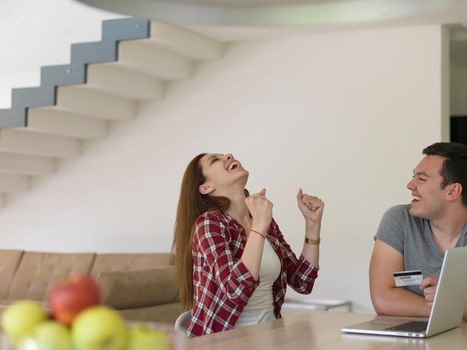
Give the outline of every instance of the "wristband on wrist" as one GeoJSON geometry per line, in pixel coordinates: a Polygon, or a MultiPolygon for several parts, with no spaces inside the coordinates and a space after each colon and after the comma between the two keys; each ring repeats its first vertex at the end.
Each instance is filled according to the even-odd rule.
{"type": "Polygon", "coordinates": [[[250,229],[250,232],[253,232],[259,235],[264,239],[266,239],[266,235],[261,233],[262,232],[257,231],[253,229],[250,229]]]}
{"type": "Polygon", "coordinates": [[[312,239],[308,237],[305,236],[305,243],[312,245],[319,245],[320,243],[320,239],[318,236],[318,239],[312,239]]]}

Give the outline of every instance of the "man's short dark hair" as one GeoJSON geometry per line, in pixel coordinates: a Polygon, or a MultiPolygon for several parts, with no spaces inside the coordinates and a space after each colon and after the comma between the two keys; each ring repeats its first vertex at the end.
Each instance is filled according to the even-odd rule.
{"type": "Polygon", "coordinates": [[[440,143],[435,143],[427,147],[423,150],[423,154],[440,156],[445,158],[440,174],[443,180],[441,185],[443,189],[446,185],[454,183],[460,183],[462,187],[462,202],[465,207],[467,207],[467,145],[459,143],[438,142],[440,143]]]}

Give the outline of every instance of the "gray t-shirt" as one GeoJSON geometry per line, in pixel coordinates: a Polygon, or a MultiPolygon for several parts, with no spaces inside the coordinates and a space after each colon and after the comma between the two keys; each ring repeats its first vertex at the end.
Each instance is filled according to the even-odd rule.
{"type": "MultiPolygon", "coordinates": [[[[424,277],[432,276],[439,277],[440,272],[444,255],[440,252],[434,239],[430,225],[428,220],[412,216],[409,211],[411,205],[398,205],[387,210],[382,219],[377,232],[374,238],[383,241],[401,253],[404,259],[404,270],[421,270],[424,277]]],[[[467,222],[466,222],[456,246],[461,247],[467,246],[467,222]]],[[[404,287],[420,296],[424,293],[416,286],[404,287]]]]}

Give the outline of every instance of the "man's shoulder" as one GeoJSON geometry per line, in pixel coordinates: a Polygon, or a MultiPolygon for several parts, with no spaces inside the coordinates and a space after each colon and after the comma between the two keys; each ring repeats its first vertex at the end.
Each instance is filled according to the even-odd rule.
{"type": "Polygon", "coordinates": [[[396,220],[404,222],[421,220],[421,219],[414,216],[410,213],[410,204],[400,204],[402,205],[398,205],[391,207],[385,212],[384,217],[387,220],[396,220]]]}
{"type": "Polygon", "coordinates": [[[388,244],[401,253],[404,254],[404,248],[406,239],[413,235],[413,230],[419,227],[421,227],[417,221],[421,219],[415,217],[410,214],[410,205],[404,204],[406,205],[397,205],[388,209],[384,214],[377,232],[374,238],[382,241],[388,244]]]}
{"type": "Polygon", "coordinates": [[[401,216],[402,215],[410,215],[409,209],[410,211],[410,205],[408,204],[401,204],[393,206],[386,210],[386,214],[393,215],[401,216]]]}

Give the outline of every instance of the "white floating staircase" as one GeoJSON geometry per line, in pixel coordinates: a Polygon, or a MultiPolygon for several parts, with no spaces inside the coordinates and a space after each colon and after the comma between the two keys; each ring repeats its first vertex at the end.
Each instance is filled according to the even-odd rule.
{"type": "Polygon", "coordinates": [[[0,207],[6,202],[6,194],[24,192],[30,190],[31,176],[52,176],[56,171],[56,159],[78,157],[80,153],[82,140],[104,138],[107,134],[108,124],[113,121],[135,118],[137,101],[162,99],[164,95],[164,85],[168,82],[192,78],[194,61],[219,59],[224,48],[221,43],[212,39],[173,25],[134,19],[118,19],[103,22],[101,42],[73,44],[71,48],[71,64],[41,67],[41,87],[13,89],[11,109],[0,110],[0,207]]]}

